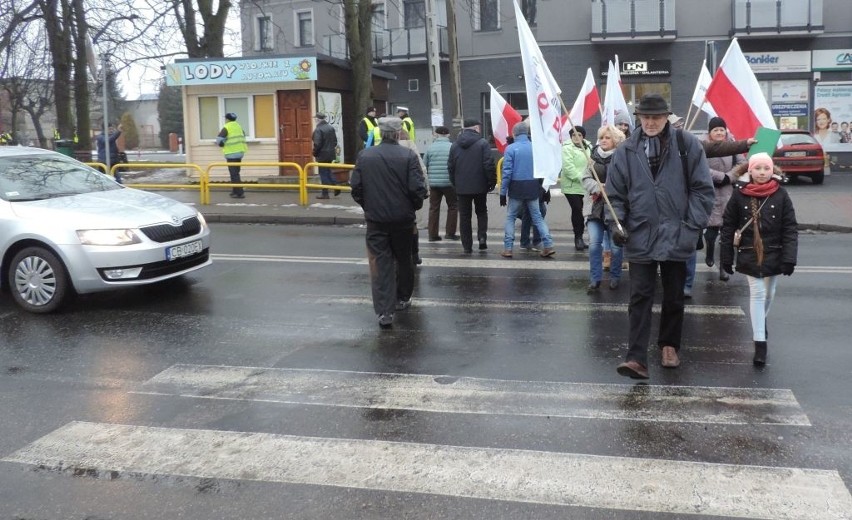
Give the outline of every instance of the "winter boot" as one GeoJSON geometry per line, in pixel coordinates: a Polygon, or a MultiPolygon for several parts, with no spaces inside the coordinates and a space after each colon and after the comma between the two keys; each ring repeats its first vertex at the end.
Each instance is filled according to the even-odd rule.
{"type": "MultiPolygon", "coordinates": [[[[715,263],[714,258],[715,240],[711,241],[705,238],[705,264],[709,267],[713,267],[715,263]]],[[[720,274],[720,279],[722,279],[721,276],[720,274]]]]}
{"type": "Polygon", "coordinates": [[[767,352],[767,341],[754,341],[755,351],[753,361],[754,366],[763,366],[766,364],[767,352]]]}
{"type": "Polygon", "coordinates": [[[422,265],[422,260],[419,254],[419,230],[416,230],[412,235],[412,258],[414,265],[422,265]]]}

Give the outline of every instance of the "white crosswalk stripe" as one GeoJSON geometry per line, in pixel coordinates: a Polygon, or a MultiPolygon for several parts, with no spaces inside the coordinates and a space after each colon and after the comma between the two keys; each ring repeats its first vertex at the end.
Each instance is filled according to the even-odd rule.
{"type": "MultiPolygon", "coordinates": [[[[413,305],[417,307],[447,307],[495,309],[508,309],[546,312],[609,312],[626,313],[628,309],[627,304],[615,304],[576,302],[546,302],[497,300],[493,301],[481,301],[423,298],[413,298],[413,305]]],[[[745,314],[741,307],[731,306],[690,305],[685,308],[685,313],[691,315],[708,315],[745,317],[745,314]]],[[[333,296],[304,294],[300,297],[311,299],[318,303],[329,303],[349,305],[372,305],[371,298],[364,296],[333,296]]],[[[659,304],[654,304],[653,312],[659,313],[661,308],[659,304]]]]}
{"type": "Polygon", "coordinates": [[[360,440],[77,422],[61,427],[3,460],[49,469],[126,476],[166,475],[320,485],[384,491],[426,493],[471,498],[611,509],[624,509],[688,515],[699,514],[738,518],[817,520],[848,519],[852,498],[837,471],[671,461],[509,449],[498,449],[369,440],[360,440]]]}
{"type": "Polygon", "coordinates": [[[416,410],[444,413],[461,413],[507,415],[725,424],[764,424],[809,426],[810,422],[790,390],[704,387],[646,386],[502,380],[446,376],[321,370],[191,365],[182,364],[171,367],[144,383],[141,393],[188,396],[210,399],[229,399],[331,406],[416,410]]]}

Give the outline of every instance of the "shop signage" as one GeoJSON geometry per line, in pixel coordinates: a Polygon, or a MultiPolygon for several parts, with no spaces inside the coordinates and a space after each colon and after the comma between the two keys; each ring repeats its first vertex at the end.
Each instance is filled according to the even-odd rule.
{"type": "Polygon", "coordinates": [[[813,50],[813,70],[827,71],[838,70],[852,70],[852,47],[845,49],[819,50],[813,50]]]}
{"type": "Polygon", "coordinates": [[[808,114],[808,103],[773,103],[771,106],[772,115],[777,117],[782,116],[787,116],[806,117],[808,114]]]}
{"type": "MultiPolygon", "coordinates": [[[[671,60],[648,60],[646,61],[626,61],[620,62],[620,74],[622,77],[629,76],[667,76],[671,75],[671,60]]],[[[608,62],[600,62],[600,75],[605,78],[608,73],[608,62]]]]}
{"type": "Polygon", "coordinates": [[[790,51],[788,52],[766,52],[744,53],[744,55],[754,73],[778,73],[811,72],[811,53],[808,51],[790,51]]]}
{"type": "Polygon", "coordinates": [[[288,58],[241,59],[229,59],[194,61],[180,61],[166,66],[166,81],[169,86],[204,85],[223,84],[279,82],[317,80],[315,57],[294,57],[288,58]]]}

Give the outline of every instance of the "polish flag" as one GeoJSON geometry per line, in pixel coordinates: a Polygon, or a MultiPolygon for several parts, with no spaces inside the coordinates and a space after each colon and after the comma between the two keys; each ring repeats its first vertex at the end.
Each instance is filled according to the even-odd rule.
{"type": "Polygon", "coordinates": [[[702,65],[698,80],[692,97],[692,104],[709,115],[711,118],[717,116],[717,114],[712,105],[706,98],[706,92],[711,82],[712,78],[706,65],[706,59],[702,65]]]}
{"type": "Polygon", "coordinates": [[[596,113],[600,110],[600,99],[591,68],[587,68],[587,73],[583,85],[569,114],[570,122],[577,125],[582,125],[596,113]]]}
{"type": "Polygon", "coordinates": [[[492,133],[498,150],[501,154],[507,145],[507,137],[511,135],[513,127],[522,120],[521,115],[510,105],[506,101],[489,82],[491,92],[490,97],[490,112],[492,128],[492,133]]]}
{"type": "Polygon", "coordinates": [[[724,118],[730,132],[739,139],[746,139],[755,135],[758,128],[762,126],[773,129],[777,129],[775,121],[757,80],[735,37],[728,49],[716,73],[707,89],[706,96],[720,117],[724,118]]]}

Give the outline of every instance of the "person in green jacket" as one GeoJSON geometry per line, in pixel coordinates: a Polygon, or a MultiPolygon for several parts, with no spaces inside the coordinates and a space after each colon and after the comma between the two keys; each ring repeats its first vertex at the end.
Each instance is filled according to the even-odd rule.
{"type": "Polygon", "coordinates": [[[562,167],[560,175],[561,192],[565,195],[571,209],[571,220],[575,243],[575,250],[580,251],[586,250],[587,246],[583,240],[584,225],[583,208],[583,199],[586,193],[582,183],[583,174],[589,162],[591,147],[590,143],[586,140],[586,131],[582,126],[576,125],[569,132],[571,140],[562,145],[562,167]]]}

